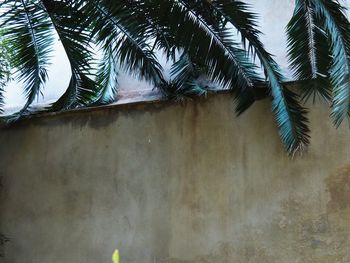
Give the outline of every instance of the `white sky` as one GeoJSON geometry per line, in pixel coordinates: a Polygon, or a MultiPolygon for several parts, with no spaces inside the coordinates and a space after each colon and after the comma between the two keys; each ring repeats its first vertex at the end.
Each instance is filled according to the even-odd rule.
{"type": "MultiPolygon", "coordinates": [[[[288,75],[288,65],[286,55],[286,42],[285,27],[292,15],[294,7],[294,0],[245,0],[245,2],[252,4],[254,11],[260,14],[260,28],[263,33],[262,40],[266,48],[270,53],[274,54],[277,61],[288,75]]],[[[52,65],[49,70],[49,80],[44,91],[44,98],[39,98],[39,103],[52,101],[57,98],[63,93],[67,86],[70,78],[70,67],[63,49],[58,40],[57,41],[52,65]]],[[[20,83],[12,82],[6,88],[5,98],[6,106],[9,110],[14,108],[18,108],[25,103],[25,98],[22,91],[22,86],[20,83]]],[[[153,89],[148,83],[141,82],[123,73],[119,78],[120,90],[136,90],[153,89]]],[[[343,0],[343,2],[349,9],[350,5],[350,0],[343,0]]]]}

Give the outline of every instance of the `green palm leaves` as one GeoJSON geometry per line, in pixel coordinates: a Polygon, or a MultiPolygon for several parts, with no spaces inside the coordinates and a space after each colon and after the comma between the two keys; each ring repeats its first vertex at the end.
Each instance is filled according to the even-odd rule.
{"type": "MultiPolygon", "coordinates": [[[[244,45],[247,51],[256,54],[264,71],[266,81],[272,100],[272,107],[279,129],[280,135],[289,153],[293,153],[304,148],[309,142],[306,114],[306,110],[298,103],[298,95],[286,88],[283,83],[284,79],[279,67],[272,57],[265,49],[259,38],[260,32],[256,29],[257,21],[256,15],[249,11],[249,7],[245,4],[239,1],[223,0],[225,1],[212,1],[213,10],[217,12],[240,33],[244,45]]],[[[247,108],[241,100],[240,107],[247,108]]]]}
{"type": "Polygon", "coordinates": [[[4,88],[9,80],[10,80],[11,67],[10,62],[10,57],[11,51],[10,51],[8,42],[4,40],[2,31],[0,31],[0,113],[2,113],[3,112],[4,100],[3,98],[4,88]]]}
{"type": "Polygon", "coordinates": [[[332,111],[331,116],[336,126],[339,126],[344,119],[348,116],[350,103],[350,24],[344,13],[344,9],[337,0],[297,0],[294,15],[287,28],[289,42],[289,54],[292,68],[297,79],[315,80],[311,83],[309,83],[305,90],[305,94],[308,98],[311,94],[318,94],[323,98],[332,102],[332,111]]]}
{"type": "Polygon", "coordinates": [[[9,3],[6,0],[2,7],[6,10],[4,18],[5,22],[5,36],[13,53],[12,60],[12,64],[19,71],[18,79],[25,83],[24,91],[27,98],[27,102],[21,111],[10,118],[16,119],[23,115],[28,113],[28,109],[37,96],[39,95],[44,86],[47,79],[47,69],[49,65],[49,59],[51,54],[53,41],[53,35],[52,26],[46,12],[33,3],[24,0],[9,3]]]}
{"type": "MultiPolygon", "coordinates": [[[[250,6],[239,0],[148,0],[141,1],[125,0],[117,1],[113,0],[5,0],[0,5],[2,12],[0,22],[5,31],[3,39],[9,44],[12,51],[11,61],[18,74],[18,78],[24,85],[27,102],[21,111],[8,119],[15,120],[32,112],[31,105],[40,94],[47,80],[47,72],[54,41],[54,34],[58,35],[69,61],[71,69],[71,79],[65,93],[46,110],[59,111],[81,107],[87,107],[114,102],[118,89],[118,72],[122,68],[137,77],[150,83],[168,97],[179,99],[206,94],[212,85],[233,90],[237,103],[237,113],[241,114],[255,102],[257,93],[263,86],[272,102],[272,110],[279,128],[279,133],[288,152],[292,154],[306,147],[309,142],[309,131],[307,125],[306,110],[300,103],[299,95],[285,86],[285,80],[278,65],[259,39],[261,33],[257,28],[258,22],[256,14],[252,12],[250,6]],[[166,79],[157,57],[160,52],[173,63],[170,79],[166,79]]],[[[296,79],[312,80],[305,89],[306,98],[316,93],[324,98],[333,100],[332,115],[337,125],[345,118],[349,108],[349,27],[341,6],[334,0],[296,0],[296,7],[294,15],[288,26],[289,54],[291,63],[296,79]]]]}

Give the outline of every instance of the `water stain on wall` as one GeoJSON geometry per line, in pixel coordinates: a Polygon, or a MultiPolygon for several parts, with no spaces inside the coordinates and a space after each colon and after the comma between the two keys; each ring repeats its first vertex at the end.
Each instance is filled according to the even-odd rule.
{"type": "Polygon", "coordinates": [[[328,204],[328,210],[331,212],[335,212],[349,208],[350,208],[350,165],[339,169],[332,175],[326,179],[327,188],[330,196],[330,200],[328,204]]]}
{"type": "Polygon", "coordinates": [[[10,241],[7,237],[0,233],[0,258],[5,256],[5,247],[6,243],[10,241]]]}

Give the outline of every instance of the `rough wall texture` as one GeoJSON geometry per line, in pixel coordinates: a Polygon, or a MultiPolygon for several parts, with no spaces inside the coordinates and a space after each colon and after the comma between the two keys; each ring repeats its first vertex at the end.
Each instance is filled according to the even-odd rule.
{"type": "Polygon", "coordinates": [[[5,244],[5,256],[0,262],[23,263],[84,263],[109,262],[114,249],[119,247],[122,263],[291,263],[350,263],[350,133],[346,126],[337,130],[331,127],[326,106],[319,106],[311,113],[312,143],[308,153],[292,160],[287,157],[280,143],[270,111],[268,102],[260,102],[242,117],[235,119],[231,97],[227,94],[212,97],[205,101],[177,105],[161,104],[122,108],[118,107],[38,119],[17,127],[0,131],[0,174],[2,178],[0,229],[11,241],[5,244]]]}

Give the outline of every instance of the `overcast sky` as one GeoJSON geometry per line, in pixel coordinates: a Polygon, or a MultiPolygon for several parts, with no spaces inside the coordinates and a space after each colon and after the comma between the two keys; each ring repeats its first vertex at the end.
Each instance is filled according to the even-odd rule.
{"type": "MultiPolygon", "coordinates": [[[[277,61],[286,72],[288,74],[288,69],[286,54],[286,42],[285,27],[292,15],[294,6],[294,0],[244,0],[248,3],[251,3],[254,11],[260,14],[260,28],[263,33],[262,40],[266,48],[270,53],[274,54],[277,61]]],[[[70,68],[68,62],[61,44],[57,40],[54,58],[53,57],[52,64],[49,70],[49,80],[44,91],[44,98],[39,98],[39,103],[51,101],[57,98],[63,93],[67,86],[70,78],[70,68]]],[[[7,87],[5,97],[7,107],[12,108],[17,108],[24,104],[25,98],[22,91],[22,87],[20,83],[12,82],[7,87]]],[[[138,81],[131,77],[124,74],[119,79],[120,89],[123,90],[127,89],[132,90],[147,89],[151,89],[152,87],[145,83],[138,81]]],[[[344,0],[345,5],[350,6],[350,0],[344,0]]]]}

